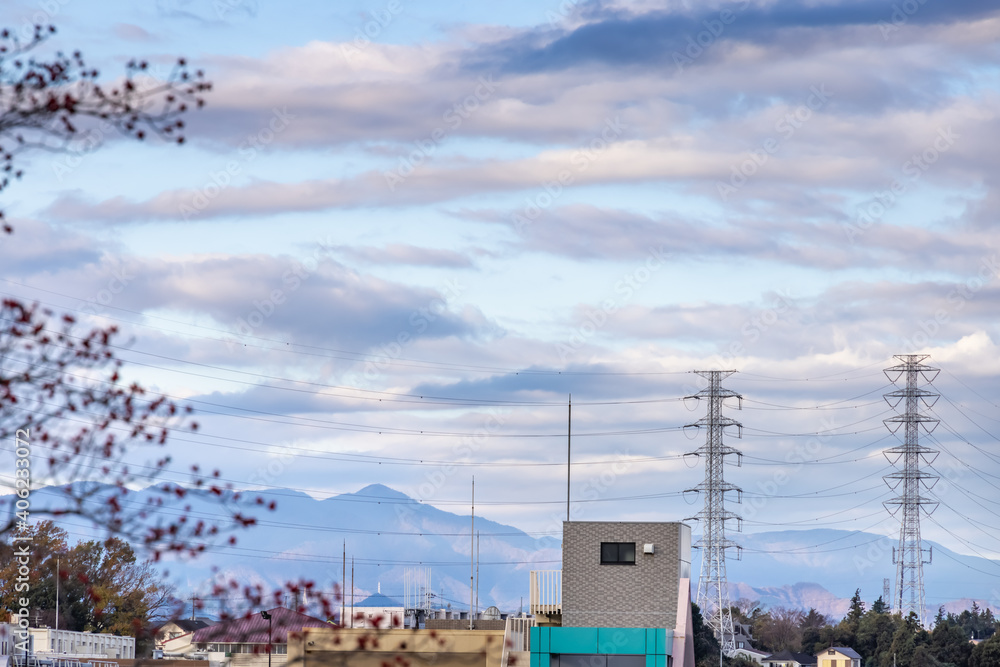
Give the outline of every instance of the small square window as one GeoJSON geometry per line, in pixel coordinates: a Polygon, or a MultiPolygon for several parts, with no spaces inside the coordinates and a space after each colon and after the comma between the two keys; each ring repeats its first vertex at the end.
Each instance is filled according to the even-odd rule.
{"type": "Polygon", "coordinates": [[[635,565],[636,548],[635,543],[615,543],[601,542],[601,564],[624,564],[635,565]]]}

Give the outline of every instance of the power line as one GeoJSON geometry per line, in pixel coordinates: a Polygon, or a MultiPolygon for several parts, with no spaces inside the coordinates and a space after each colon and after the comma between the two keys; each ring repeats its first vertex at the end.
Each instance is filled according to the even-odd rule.
{"type": "MultiPolygon", "coordinates": [[[[498,372],[518,375],[617,376],[652,376],[688,374],[690,371],[659,371],[631,372],[597,371],[575,371],[551,369],[516,368],[470,365],[396,357],[392,359],[393,366],[486,372],[498,372]]],[[[244,347],[253,347],[267,351],[275,351],[356,362],[381,361],[382,355],[309,345],[254,335],[240,335],[241,338],[261,341],[274,344],[279,347],[268,347],[241,342],[244,347]],[[333,354],[319,354],[311,350],[333,354]],[[336,355],[352,355],[346,357],[336,355]]],[[[109,305],[103,307],[146,318],[165,321],[187,327],[205,330],[232,337],[232,331],[159,316],[109,305]]],[[[183,332],[107,315],[101,315],[106,319],[163,332],[229,344],[232,340],[183,332]]],[[[6,278],[0,278],[4,282],[79,301],[83,299],[17,282],[6,278]]],[[[88,315],[93,314],[80,309],[46,303],[36,299],[31,301],[57,309],[88,315]]],[[[17,294],[0,293],[11,298],[24,299],[17,294]]]]}

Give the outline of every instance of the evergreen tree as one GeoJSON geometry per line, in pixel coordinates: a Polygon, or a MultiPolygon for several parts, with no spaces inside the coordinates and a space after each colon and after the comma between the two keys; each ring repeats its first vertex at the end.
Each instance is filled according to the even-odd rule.
{"type": "Polygon", "coordinates": [[[851,600],[851,604],[848,613],[845,617],[834,629],[833,635],[830,642],[835,645],[852,647],[857,644],[857,637],[860,623],[865,614],[865,604],[861,598],[860,589],[856,589],[855,593],[851,600]]]}
{"type": "Polygon", "coordinates": [[[1000,663],[1000,634],[994,634],[990,639],[975,646],[971,653],[969,660],[969,667],[997,667],[1000,663]]]}
{"type": "Polygon", "coordinates": [[[897,616],[877,611],[874,607],[864,615],[859,623],[856,638],[856,643],[851,646],[866,658],[866,665],[885,665],[884,657],[889,651],[898,626],[902,624],[902,620],[897,616]]]}
{"type": "MultiPolygon", "coordinates": [[[[914,611],[898,624],[889,649],[888,665],[893,664],[893,657],[898,665],[910,665],[919,646],[927,644],[929,640],[929,635],[920,625],[919,619],[914,611]]],[[[884,661],[882,667],[888,667],[884,661]]]]}
{"type": "Polygon", "coordinates": [[[828,644],[822,642],[821,630],[829,625],[827,618],[821,614],[814,608],[810,608],[808,612],[802,619],[800,625],[800,629],[802,633],[801,644],[801,650],[806,653],[814,655],[828,644]]]}
{"type": "Polygon", "coordinates": [[[942,663],[963,667],[967,665],[973,646],[961,626],[946,617],[941,622],[937,623],[931,634],[931,650],[935,658],[942,663]]]}
{"type": "Polygon", "coordinates": [[[865,604],[862,599],[860,593],[860,589],[858,588],[851,600],[851,604],[846,619],[856,626],[857,624],[865,613],[865,604]]]}
{"type": "Polygon", "coordinates": [[[719,664],[719,656],[721,648],[711,628],[704,623],[703,617],[697,604],[692,603],[692,634],[694,641],[695,664],[699,667],[713,667],[719,664]]]}

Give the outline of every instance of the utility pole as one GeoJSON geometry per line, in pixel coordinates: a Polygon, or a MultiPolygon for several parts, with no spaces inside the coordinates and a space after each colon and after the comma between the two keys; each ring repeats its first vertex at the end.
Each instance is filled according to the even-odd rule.
{"type": "Polygon", "coordinates": [[[56,571],[56,593],[55,608],[56,612],[55,617],[55,630],[58,631],[59,627],[59,591],[60,585],[59,566],[59,558],[57,558],[56,571]]]}
{"type": "Polygon", "coordinates": [[[271,667],[272,641],[272,615],[264,609],[260,613],[263,619],[268,621],[268,667],[271,667]]]}
{"type": "Polygon", "coordinates": [[[885,425],[894,434],[903,426],[904,432],[903,444],[884,451],[887,461],[897,467],[901,460],[903,469],[883,477],[892,490],[902,487],[900,494],[882,504],[895,517],[901,509],[899,543],[893,550],[893,562],[897,566],[893,607],[895,612],[904,616],[915,611],[923,627],[925,620],[925,603],[923,577],[923,565],[932,563],[932,548],[923,549],[920,530],[920,516],[922,511],[929,516],[939,503],[921,494],[921,487],[929,491],[937,481],[937,476],[920,470],[920,462],[931,465],[939,452],[919,444],[919,432],[922,427],[928,435],[935,429],[939,421],[920,412],[921,402],[927,408],[932,408],[940,394],[918,387],[921,378],[929,385],[941,371],[922,364],[930,355],[894,355],[901,363],[885,370],[886,377],[895,385],[905,376],[905,388],[885,394],[886,401],[893,409],[903,403],[904,413],[884,420],[885,425]]]}
{"type": "Polygon", "coordinates": [[[726,538],[726,522],[736,520],[738,532],[741,528],[741,516],[725,510],[725,493],[737,492],[737,502],[741,502],[742,489],[724,480],[724,465],[727,456],[736,455],[738,466],[741,462],[742,452],[725,444],[723,440],[725,428],[737,426],[737,437],[741,436],[742,423],[720,414],[726,398],[738,398],[737,410],[741,407],[742,395],[721,386],[722,380],[737,371],[724,371],[694,371],[707,380],[710,386],[687,398],[707,399],[707,416],[685,427],[706,427],[706,439],[704,445],[691,454],[705,458],[705,477],[703,482],[689,491],[698,491],[704,495],[704,508],[694,519],[701,521],[703,537],[696,545],[702,549],[702,564],[696,600],[710,626],[720,641],[720,663],[723,655],[732,656],[736,649],[726,566],[726,550],[734,547],[739,555],[740,546],[726,538]]]}
{"type": "Polygon", "coordinates": [[[341,594],[342,598],[341,619],[341,627],[346,627],[344,615],[346,611],[346,582],[347,584],[346,575],[346,538],[343,545],[342,580],[342,585],[341,594]]]}
{"type": "Polygon", "coordinates": [[[475,579],[476,583],[475,594],[475,605],[476,613],[478,616],[479,604],[479,571],[480,549],[480,535],[478,530],[476,533],[476,566],[475,579]]]}
{"type": "Polygon", "coordinates": [[[470,544],[470,599],[469,622],[469,629],[472,630],[474,626],[473,621],[473,609],[475,589],[475,572],[474,541],[475,537],[474,518],[475,517],[474,506],[475,488],[473,475],[472,480],[471,513],[470,544]]]}

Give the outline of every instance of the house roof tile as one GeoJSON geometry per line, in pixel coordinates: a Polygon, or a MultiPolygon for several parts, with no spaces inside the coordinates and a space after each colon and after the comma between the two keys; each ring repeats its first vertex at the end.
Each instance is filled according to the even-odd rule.
{"type": "Polygon", "coordinates": [[[192,640],[195,643],[247,643],[268,644],[270,622],[270,639],[272,644],[287,644],[288,632],[296,633],[305,627],[326,627],[331,625],[322,620],[281,607],[277,607],[266,611],[272,616],[271,621],[265,620],[258,612],[237,618],[231,619],[197,630],[192,640]]]}

